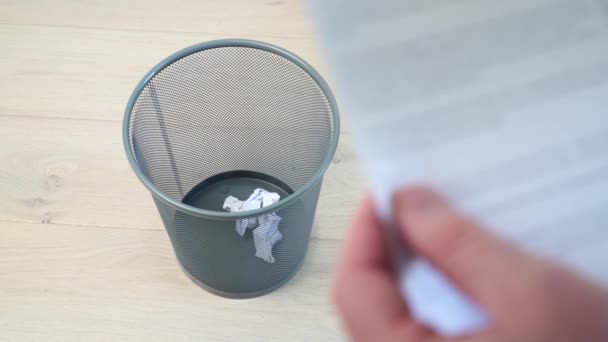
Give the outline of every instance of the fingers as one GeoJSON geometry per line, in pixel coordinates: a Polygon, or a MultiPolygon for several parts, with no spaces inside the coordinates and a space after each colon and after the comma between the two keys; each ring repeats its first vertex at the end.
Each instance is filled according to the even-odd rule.
{"type": "Polygon", "coordinates": [[[379,227],[379,223],[374,211],[371,197],[367,196],[365,199],[354,220],[352,229],[348,237],[342,261],[343,269],[359,268],[372,269],[380,268],[383,269],[390,266],[388,257],[385,248],[385,241],[379,227]]]}
{"type": "MultiPolygon", "coordinates": [[[[505,241],[487,232],[471,219],[454,209],[445,199],[428,189],[418,187],[409,189],[397,195],[395,201],[395,221],[409,244],[420,255],[429,260],[476,300],[486,307],[496,320],[492,328],[482,333],[450,340],[454,342],[513,341],[601,340],[608,335],[602,318],[606,316],[606,291],[550,263],[524,254],[505,241]]],[[[386,241],[368,198],[359,212],[348,240],[334,290],[335,300],[347,329],[355,341],[411,341],[415,342],[448,341],[415,323],[409,316],[398,289],[390,267],[386,241]]]]}
{"type": "Polygon", "coordinates": [[[371,201],[367,199],[355,219],[354,226],[348,239],[334,288],[334,296],[336,304],[342,316],[345,325],[355,341],[364,341],[405,340],[420,341],[422,337],[429,334],[427,330],[409,320],[408,314],[391,271],[385,241],[374,213],[371,201]]]}
{"type": "Polygon", "coordinates": [[[523,291],[516,280],[535,272],[536,260],[525,255],[505,241],[484,230],[475,222],[455,209],[443,198],[436,193],[424,187],[417,187],[400,192],[395,199],[396,220],[409,244],[420,254],[441,269],[461,287],[483,305],[491,308],[502,306],[505,300],[522,296],[523,291]]]}

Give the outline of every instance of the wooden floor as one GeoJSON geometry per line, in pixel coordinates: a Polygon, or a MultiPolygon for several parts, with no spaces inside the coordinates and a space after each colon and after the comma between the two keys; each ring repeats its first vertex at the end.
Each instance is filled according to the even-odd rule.
{"type": "Polygon", "coordinates": [[[302,2],[289,0],[192,0],[170,1],[146,0],[112,1],[0,0],[0,225],[0,341],[120,341],[214,341],[334,341],[344,339],[328,296],[336,258],[363,185],[349,147],[349,131],[342,131],[341,142],[334,161],[326,175],[307,260],[295,278],[279,290],[262,298],[236,301],[215,297],[197,287],[180,270],[150,195],[131,171],[122,148],[121,122],[126,101],[137,82],[157,62],[181,48],[207,40],[232,37],[252,38],[280,45],[305,58],[323,74],[327,74],[302,2]]]}

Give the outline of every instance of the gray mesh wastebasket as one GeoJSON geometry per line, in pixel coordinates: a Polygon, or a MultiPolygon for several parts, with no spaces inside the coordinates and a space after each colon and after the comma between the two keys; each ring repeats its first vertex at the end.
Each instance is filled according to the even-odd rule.
{"type": "Polygon", "coordinates": [[[317,72],[300,58],[283,49],[269,44],[246,40],[218,40],[204,43],[187,48],[172,55],[153,68],[137,86],[128,103],[124,118],[123,137],[128,159],[136,174],[150,191],[162,218],[178,260],[185,272],[198,284],[209,291],[226,297],[247,298],[266,294],[288,281],[298,270],[305,256],[324,172],[330,164],[337,145],[339,130],[338,110],[331,91],[317,72]],[[235,220],[263,215],[274,212],[281,217],[279,228],[283,238],[273,246],[274,264],[256,257],[251,230],[241,237],[235,230],[235,220]],[[227,212],[221,208],[227,195],[245,199],[257,188],[279,193],[282,199],[270,206],[242,212],[227,212]]]}

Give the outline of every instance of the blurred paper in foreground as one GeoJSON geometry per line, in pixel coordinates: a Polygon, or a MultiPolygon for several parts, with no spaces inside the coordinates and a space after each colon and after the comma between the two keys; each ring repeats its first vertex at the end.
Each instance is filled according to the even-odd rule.
{"type": "Polygon", "coordinates": [[[608,101],[608,0],[482,0],[472,1],[434,0],[372,1],[310,0],[309,4],[329,62],[342,109],[354,134],[356,146],[370,181],[380,199],[389,199],[388,194],[398,186],[421,182],[432,183],[468,212],[473,214],[497,232],[533,252],[559,260],[598,280],[608,281],[608,101]]]}

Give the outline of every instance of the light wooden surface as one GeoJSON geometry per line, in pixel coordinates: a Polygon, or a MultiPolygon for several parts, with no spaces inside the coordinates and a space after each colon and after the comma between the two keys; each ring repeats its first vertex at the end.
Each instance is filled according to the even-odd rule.
{"type": "Polygon", "coordinates": [[[305,58],[322,73],[326,73],[302,2],[287,0],[218,0],[148,1],[0,0],[0,154],[0,341],[185,340],[270,341],[274,340],[333,341],[344,339],[328,297],[336,257],[363,186],[349,146],[349,131],[342,131],[340,146],[333,164],[326,175],[315,222],[310,250],[304,265],[296,277],[280,290],[261,298],[238,301],[215,297],[197,287],[180,271],[152,199],[133,174],[125,158],[121,140],[121,121],[128,96],[144,73],[164,57],[184,47],[210,39],[238,37],[262,40],[282,46],[305,58]]]}

